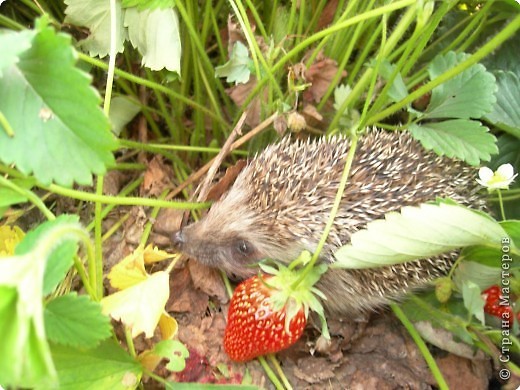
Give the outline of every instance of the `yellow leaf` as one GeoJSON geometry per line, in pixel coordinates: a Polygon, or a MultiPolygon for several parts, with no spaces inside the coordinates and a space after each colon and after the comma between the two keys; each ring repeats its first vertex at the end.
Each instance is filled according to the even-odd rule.
{"type": "Polygon", "coordinates": [[[140,354],[138,355],[138,359],[141,364],[147,371],[152,372],[155,370],[163,358],[162,356],[157,355],[152,352],[152,350],[145,350],[140,354]]]}
{"type": "Polygon", "coordinates": [[[166,312],[163,312],[159,321],[159,326],[162,336],[162,340],[169,340],[173,339],[176,335],[178,330],[178,325],[177,321],[166,312]]]}
{"type": "Polygon", "coordinates": [[[126,326],[130,328],[133,339],[143,331],[148,339],[152,337],[155,329],[164,310],[164,307],[169,297],[169,274],[163,271],[160,271],[153,274],[143,281],[133,286],[106,297],[101,300],[102,309],[104,314],[108,314],[114,319],[122,321],[126,326]]]}
{"type": "Polygon", "coordinates": [[[16,246],[23,238],[25,234],[18,226],[10,226],[4,225],[0,227],[0,257],[13,256],[14,252],[16,246]]]}
{"type": "Polygon", "coordinates": [[[160,250],[156,247],[152,247],[151,243],[145,248],[144,253],[144,260],[145,264],[149,264],[167,259],[173,257],[174,255],[169,253],[165,251],[160,250]]]}
{"type": "Polygon", "coordinates": [[[115,288],[122,290],[132,286],[145,280],[148,275],[144,266],[144,250],[142,246],[139,246],[129,255],[113,267],[108,275],[111,285],[115,288]]]}

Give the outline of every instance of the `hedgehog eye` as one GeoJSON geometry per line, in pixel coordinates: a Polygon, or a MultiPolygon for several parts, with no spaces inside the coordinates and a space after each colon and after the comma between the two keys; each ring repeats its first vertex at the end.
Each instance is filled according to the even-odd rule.
{"type": "Polygon", "coordinates": [[[244,256],[248,256],[251,252],[251,246],[247,241],[243,240],[240,240],[236,243],[235,247],[238,252],[239,253],[244,256]]]}

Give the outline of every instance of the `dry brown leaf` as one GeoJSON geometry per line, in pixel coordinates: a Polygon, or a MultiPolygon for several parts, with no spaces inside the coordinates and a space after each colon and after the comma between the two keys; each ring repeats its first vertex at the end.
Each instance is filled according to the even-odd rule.
{"type": "Polygon", "coordinates": [[[171,187],[172,184],[170,179],[173,175],[172,168],[164,164],[162,156],[156,154],[148,164],[147,170],[144,175],[143,183],[141,189],[141,195],[146,195],[157,196],[161,194],[166,187],[171,187]]]}
{"type": "Polygon", "coordinates": [[[193,284],[195,288],[200,290],[209,296],[216,297],[220,303],[227,303],[229,300],[222,278],[219,272],[196,261],[189,261],[188,266],[193,284]]]}
{"type": "Polygon", "coordinates": [[[338,1],[339,0],[329,0],[323,9],[317,24],[317,30],[320,30],[326,27],[332,22],[337,11],[338,1]]]}
{"type": "MultiPolygon", "coordinates": [[[[247,112],[246,124],[253,128],[260,123],[261,117],[262,101],[267,101],[267,89],[263,88],[259,95],[256,96],[249,104],[246,110],[247,112]]],[[[244,84],[239,84],[228,89],[226,91],[237,106],[242,106],[257,83],[257,80],[255,76],[251,76],[249,81],[244,84]]]]}
{"type": "Polygon", "coordinates": [[[169,312],[178,312],[205,313],[209,299],[207,294],[194,287],[188,267],[184,267],[184,268],[173,271],[170,280],[170,298],[166,306],[166,310],[169,312]]]}
{"type": "Polygon", "coordinates": [[[207,201],[215,201],[219,200],[223,193],[225,193],[231,186],[235,180],[238,175],[247,164],[246,160],[237,160],[236,164],[226,169],[224,176],[214,185],[210,189],[206,198],[207,201]]]}
{"type": "MultiPolygon", "coordinates": [[[[303,96],[304,100],[308,102],[319,102],[326,92],[330,85],[332,80],[338,71],[337,62],[329,58],[325,58],[323,55],[319,55],[316,61],[309,68],[305,73],[305,80],[313,85],[304,91],[303,96]]],[[[348,75],[344,69],[341,73],[342,77],[348,75]]]]}

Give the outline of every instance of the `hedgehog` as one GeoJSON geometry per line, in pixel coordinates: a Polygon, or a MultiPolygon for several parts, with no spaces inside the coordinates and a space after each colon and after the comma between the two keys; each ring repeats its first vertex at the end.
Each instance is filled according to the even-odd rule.
{"type": "MultiPolygon", "coordinates": [[[[258,273],[257,263],[266,258],[288,264],[304,250],[315,251],[328,219],[339,185],[350,143],[348,138],[340,136],[303,141],[292,141],[289,136],[269,146],[248,163],[226,194],[214,204],[204,218],[174,233],[172,240],[175,247],[183,253],[211,267],[219,268],[235,279],[245,279],[258,273]]],[[[407,131],[393,132],[373,129],[360,138],[348,181],[333,226],[323,249],[320,253],[319,261],[330,263],[335,261],[333,254],[338,248],[350,242],[351,234],[366,227],[368,222],[382,218],[386,213],[441,198],[450,198],[460,204],[479,209],[485,209],[485,200],[475,179],[475,169],[457,160],[441,156],[426,150],[407,131]]],[[[456,253],[448,253],[433,258],[419,259],[397,265],[353,270],[329,268],[316,286],[328,298],[322,303],[330,314],[363,314],[402,297],[411,290],[424,287],[434,279],[447,273],[455,260],[456,253]]]]}

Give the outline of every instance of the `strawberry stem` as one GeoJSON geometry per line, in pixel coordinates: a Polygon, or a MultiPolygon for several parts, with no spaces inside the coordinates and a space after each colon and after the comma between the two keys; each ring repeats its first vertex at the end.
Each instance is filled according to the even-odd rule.
{"type": "Polygon", "coordinates": [[[317,261],[331,230],[342,199],[345,187],[349,177],[358,142],[358,133],[354,130],[351,135],[351,144],[346,159],[338,190],[326,225],[316,249],[314,252],[310,261],[305,268],[301,275],[291,287],[294,288],[305,279],[307,275],[312,269],[317,261]]]}

